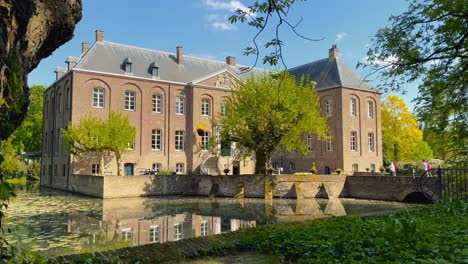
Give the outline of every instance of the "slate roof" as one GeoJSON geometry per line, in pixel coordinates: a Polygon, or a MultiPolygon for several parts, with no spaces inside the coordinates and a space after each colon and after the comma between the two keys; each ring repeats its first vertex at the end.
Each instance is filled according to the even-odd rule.
{"type": "Polygon", "coordinates": [[[245,73],[241,73],[240,69],[241,65],[231,66],[223,61],[217,61],[183,55],[183,62],[181,66],[177,64],[176,54],[124,45],[105,41],[102,42],[96,42],[81,59],[74,68],[99,72],[125,75],[125,62],[129,60],[132,62],[133,72],[129,76],[148,78],[153,78],[151,68],[154,64],[159,67],[159,80],[163,80],[184,83],[188,83],[219,71],[226,70],[238,74],[239,78],[245,80],[252,74],[258,74],[266,70],[256,68],[249,72],[245,73]]]}
{"type": "MultiPolygon", "coordinates": [[[[242,65],[232,66],[223,61],[218,61],[183,55],[183,62],[181,66],[177,64],[176,54],[114,43],[106,41],[96,42],[78,62],[74,69],[79,69],[107,73],[125,75],[125,61],[132,61],[133,72],[129,76],[141,77],[153,79],[151,66],[157,65],[159,68],[159,80],[169,81],[183,83],[189,83],[195,80],[199,80],[214,73],[227,70],[238,75],[240,79],[245,80],[253,73],[255,75],[265,72],[266,70],[258,68],[246,73],[241,72],[242,65]]],[[[345,64],[338,58],[331,60],[327,58],[289,69],[289,72],[297,76],[298,81],[304,74],[310,76],[311,80],[317,82],[317,91],[339,87],[343,87],[368,91],[377,92],[372,86],[361,78],[358,74],[345,64]]]]}
{"type": "Polygon", "coordinates": [[[362,79],[358,74],[345,64],[338,58],[331,60],[326,58],[289,69],[289,72],[296,76],[298,81],[302,75],[309,75],[311,80],[317,82],[316,89],[318,91],[332,88],[341,87],[349,88],[367,91],[377,92],[370,84],[362,79]]]}

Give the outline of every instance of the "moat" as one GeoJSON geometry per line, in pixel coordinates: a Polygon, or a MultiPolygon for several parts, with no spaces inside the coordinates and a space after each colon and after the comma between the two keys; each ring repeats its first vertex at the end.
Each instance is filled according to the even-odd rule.
{"type": "Polygon", "coordinates": [[[205,236],[235,231],[241,228],[295,221],[301,221],[332,216],[377,214],[391,212],[410,205],[395,202],[343,199],[304,199],[300,200],[290,199],[276,199],[272,200],[193,197],[172,196],[168,197],[151,197],[99,199],[49,189],[29,188],[22,186],[17,190],[18,197],[12,200],[8,209],[6,226],[12,230],[13,235],[8,236],[8,241],[45,256],[54,256],[74,254],[155,243],[160,243],[201,236],[205,236]]]}

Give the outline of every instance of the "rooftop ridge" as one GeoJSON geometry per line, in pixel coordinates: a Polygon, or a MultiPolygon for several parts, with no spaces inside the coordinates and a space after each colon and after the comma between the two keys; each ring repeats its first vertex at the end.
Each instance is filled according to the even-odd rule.
{"type": "MultiPolygon", "coordinates": [[[[108,41],[102,41],[101,43],[105,44],[105,43],[113,45],[121,46],[131,48],[142,50],[146,51],[155,52],[176,56],[176,53],[164,51],[153,49],[140,47],[126,44],[119,43],[108,41]]],[[[191,55],[185,55],[184,53],[184,58],[188,58],[201,60],[219,63],[223,64],[227,64],[225,61],[219,60],[210,59],[206,58],[198,57],[191,55]]],[[[250,66],[238,64],[237,63],[236,67],[249,67],[250,69],[250,66]]],[[[267,69],[261,68],[256,67],[252,69],[262,70],[266,70],[267,69]]],[[[93,45],[90,49],[94,47],[94,43],[93,45]]]]}
{"type": "Polygon", "coordinates": [[[320,59],[315,61],[309,62],[298,66],[292,67],[294,68],[290,68],[286,69],[289,71],[290,70],[294,70],[294,69],[302,67],[308,65],[319,62],[320,61],[328,59],[329,58],[323,58],[325,59],[320,59]]]}

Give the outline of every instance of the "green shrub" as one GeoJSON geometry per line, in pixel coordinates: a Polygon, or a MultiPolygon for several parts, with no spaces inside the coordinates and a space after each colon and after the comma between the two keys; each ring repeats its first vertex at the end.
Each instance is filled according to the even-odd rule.
{"type": "Polygon", "coordinates": [[[39,161],[33,161],[28,165],[26,175],[26,179],[29,181],[36,181],[40,180],[40,165],[39,161]]]}

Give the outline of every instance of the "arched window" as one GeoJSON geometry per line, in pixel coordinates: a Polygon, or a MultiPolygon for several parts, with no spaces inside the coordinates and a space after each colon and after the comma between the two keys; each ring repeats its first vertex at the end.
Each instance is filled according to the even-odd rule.
{"type": "Polygon", "coordinates": [[[369,118],[374,118],[374,106],[373,101],[367,101],[367,105],[368,115],[369,118]]]}
{"type": "Polygon", "coordinates": [[[201,107],[201,112],[202,116],[210,116],[211,114],[211,100],[208,98],[202,98],[201,107]]]}
{"type": "Polygon", "coordinates": [[[330,98],[326,98],[328,99],[325,99],[324,107],[325,113],[328,117],[331,117],[333,114],[333,110],[332,112],[333,106],[333,100],[330,98]]]}
{"type": "Polygon", "coordinates": [[[176,115],[184,115],[184,110],[185,106],[184,97],[182,96],[177,96],[176,99],[176,105],[175,103],[176,111],[176,115]]]}
{"type": "Polygon", "coordinates": [[[94,88],[93,91],[93,108],[104,108],[104,89],[102,88],[94,88]]]}
{"type": "Polygon", "coordinates": [[[135,92],[131,91],[126,91],[125,94],[125,102],[124,109],[130,111],[135,111],[136,107],[136,96],[135,92]]]}
{"type": "Polygon", "coordinates": [[[350,99],[350,112],[351,116],[357,116],[357,99],[353,97],[351,98],[350,99]]]}
{"type": "Polygon", "coordinates": [[[226,116],[228,111],[228,101],[227,99],[223,99],[221,103],[221,116],[226,116]]]}
{"type": "Polygon", "coordinates": [[[160,94],[153,94],[152,97],[152,112],[157,113],[161,113],[163,108],[163,96],[160,94]]]}

